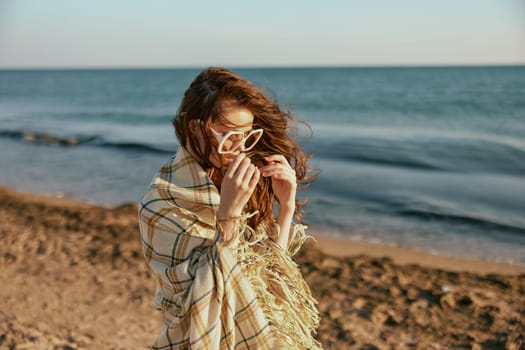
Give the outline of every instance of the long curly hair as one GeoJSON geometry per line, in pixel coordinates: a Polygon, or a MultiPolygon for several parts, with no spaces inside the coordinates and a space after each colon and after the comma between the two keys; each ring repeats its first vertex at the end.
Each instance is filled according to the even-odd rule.
{"type": "MultiPolygon", "coordinates": [[[[283,155],[294,169],[296,173],[298,191],[305,190],[317,176],[314,169],[307,164],[312,155],[303,153],[296,140],[298,122],[304,125],[311,131],[310,125],[293,117],[290,112],[282,110],[277,103],[268,97],[263,91],[234,73],[224,68],[218,67],[211,67],[204,70],[195,78],[186,91],[180,106],[172,121],[176,135],[181,145],[189,145],[203,168],[210,173],[217,170],[209,159],[212,149],[212,142],[206,142],[201,146],[197,137],[190,129],[190,120],[198,119],[202,134],[210,140],[214,139],[209,126],[221,117],[226,105],[246,108],[254,115],[253,128],[263,128],[263,134],[260,140],[248,154],[253,164],[260,168],[265,165],[264,157],[276,154],[283,155]]],[[[262,223],[271,224],[273,220],[273,207],[277,199],[272,189],[271,178],[261,178],[245,208],[248,212],[259,210],[258,214],[249,219],[250,226],[255,227],[262,223]]],[[[294,217],[297,222],[303,223],[303,208],[307,201],[296,200],[294,217]]]]}

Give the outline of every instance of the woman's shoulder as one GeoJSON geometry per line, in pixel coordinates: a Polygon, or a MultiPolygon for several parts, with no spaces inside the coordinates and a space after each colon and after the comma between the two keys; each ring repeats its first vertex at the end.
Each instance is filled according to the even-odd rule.
{"type": "Polygon", "coordinates": [[[194,159],[188,151],[182,147],[179,147],[174,155],[171,156],[159,169],[151,181],[144,196],[148,198],[172,200],[176,198],[190,203],[208,206],[217,206],[219,201],[219,193],[216,187],[214,186],[206,172],[194,159]]]}
{"type": "Polygon", "coordinates": [[[191,168],[195,166],[193,158],[189,152],[183,147],[179,146],[173,154],[161,164],[160,168],[156,172],[153,180],[157,179],[161,179],[173,182],[178,174],[179,172],[185,172],[179,177],[183,178],[186,176],[186,172],[191,168]]]}

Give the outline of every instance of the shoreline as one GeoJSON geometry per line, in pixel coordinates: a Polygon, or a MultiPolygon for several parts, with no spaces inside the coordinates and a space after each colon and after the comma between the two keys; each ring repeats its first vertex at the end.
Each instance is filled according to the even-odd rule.
{"type": "MultiPolygon", "coordinates": [[[[341,258],[364,255],[373,258],[381,258],[386,257],[392,259],[395,264],[407,265],[411,264],[454,272],[467,272],[481,274],[503,274],[510,275],[525,274],[525,265],[486,260],[470,257],[449,256],[427,252],[413,248],[395,246],[386,244],[340,238],[327,235],[314,229],[310,233],[317,241],[316,247],[328,255],[341,258]]],[[[115,206],[107,206],[72,197],[58,196],[52,193],[31,193],[8,187],[0,186],[0,196],[4,193],[22,200],[45,204],[70,206],[74,208],[100,208],[111,210],[121,207],[137,206],[135,203],[125,203],[115,206]]]]}
{"type": "Polygon", "coordinates": [[[397,264],[405,265],[412,264],[449,271],[458,272],[468,272],[480,274],[525,274],[525,266],[511,263],[478,259],[470,257],[459,257],[434,254],[412,248],[393,246],[384,244],[330,237],[325,236],[321,233],[314,233],[313,235],[318,242],[318,247],[327,254],[338,257],[350,257],[362,255],[378,258],[386,257],[390,258],[397,264]]]}

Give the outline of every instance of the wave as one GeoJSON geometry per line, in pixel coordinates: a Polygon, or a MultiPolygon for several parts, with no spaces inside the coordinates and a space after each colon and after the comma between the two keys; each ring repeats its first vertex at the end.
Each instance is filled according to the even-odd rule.
{"type": "Polygon", "coordinates": [[[102,146],[119,149],[128,150],[132,150],[145,152],[159,154],[172,154],[175,152],[175,148],[170,150],[155,146],[141,143],[125,142],[107,142],[107,141],[98,145],[102,146]]]}
{"type": "Polygon", "coordinates": [[[444,213],[426,209],[404,209],[396,210],[396,213],[405,216],[428,220],[437,220],[456,223],[459,224],[467,224],[490,230],[495,230],[522,235],[525,234],[525,227],[493,221],[489,219],[479,217],[475,217],[461,214],[448,213],[444,213]]]}
{"type": "Polygon", "coordinates": [[[512,174],[522,173],[525,169],[525,145],[512,138],[482,135],[461,138],[443,134],[429,138],[424,135],[399,135],[394,132],[390,135],[385,133],[381,134],[352,135],[324,134],[303,143],[307,151],[319,157],[351,162],[358,162],[388,166],[425,170],[438,171],[467,172],[500,172],[512,174]]]}
{"type": "MultiPolygon", "coordinates": [[[[428,171],[521,174],[525,171],[525,147],[512,138],[484,137],[457,138],[444,135],[428,138],[424,135],[408,137],[406,136],[368,133],[363,135],[324,135],[301,142],[307,152],[312,153],[316,159],[329,159],[338,161],[342,164],[363,163],[386,167],[392,167],[428,171]]],[[[127,135],[126,139],[109,139],[99,134],[85,135],[72,134],[66,135],[20,129],[13,130],[0,130],[0,137],[7,137],[38,145],[54,145],[71,147],[85,145],[90,145],[139,152],[162,154],[174,153],[177,144],[150,142],[148,138],[142,137],[138,139],[139,135],[133,136],[138,131],[128,130],[120,134],[127,135]]],[[[158,129],[148,131],[148,135],[155,135],[158,129]]]]}
{"type": "Polygon", "coordinates": [[[76,121],[83,121],[88,120],[91,122],[100,122],[109,123],[117,125],[141,125],[145,124],[158,125],[166,125],[171,123],[172,115],[168,113],[155,112],[146,110],[142,111],[121,110],[109,111],[103,109],[99,110],[91,107],[89,111],[80,111],[74,110],[62,112],[53,112],[51,116],[53,120],[76,121]]]}
{"type": "Polygon", "coordinates": [[[334,158],[343,160],[374,164],[385,165],[408,168],[424,170],[444,170],[444,168],[436,165],[429,162],[420,161],[412,159],[387,159],[371,155],[349,154],[345,154],[347,155],[335,156],[334,158]]]}
{"type": "Polygon", "coordinates": [[[175,149],[167,149],[153,145],[137,142],[126,142],[110,141],[99,135],[79,135],[63,136],[47,133],[22,130],[0,130],[0,137],[15,139],[37,145],[51,146],[52,145],[68,147],[74,147],[86,145],[111,148],[126,150],[140,151],[144,152],[160,154],[172,154],[175,149]]]}
{"type": "Polygon", "coordinates": [[[348,143],[349,144],[340,145],[328,148],[324,147],[320,144],[316,146],[307,145],[305,148],[308,153],[312,153],[316,157],[338,161],[354,163],[363,163],[382,166],[388,166],[413,169],[418,170],[425,170],[438,171],[449,170],[430,157],[425,157],[416,151],[397,151],[385,149],[380,149],[374,146],[367,147],[348,143]]]}

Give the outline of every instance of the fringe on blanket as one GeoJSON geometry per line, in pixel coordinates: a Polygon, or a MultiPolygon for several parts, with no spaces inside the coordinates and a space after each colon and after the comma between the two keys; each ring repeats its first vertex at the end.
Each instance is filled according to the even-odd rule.
{"type": "Polygon", "coordinates": [[[291,258],[298,253],[306,240],[315,239],[305,233],[306,226],[299,224],[293,225],[286,251],[270,237],[278,234],[279,227],[276,223],[273,229],[267,226],[255,231],[246,224],[246,219],[252,215],[246,215],[241,222],[240,232],[243,232],[230,247],[237,258],[256,293],[258,300],[269,323],[275,339],[275,349],[322,349],[321,345],[314,337],[320,321],[320,317],[316,306],[317,302],[314,298],[297,265],[291,258]]]}

